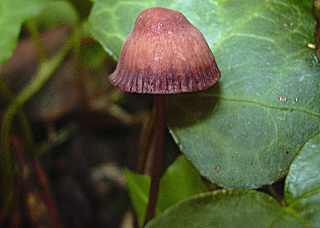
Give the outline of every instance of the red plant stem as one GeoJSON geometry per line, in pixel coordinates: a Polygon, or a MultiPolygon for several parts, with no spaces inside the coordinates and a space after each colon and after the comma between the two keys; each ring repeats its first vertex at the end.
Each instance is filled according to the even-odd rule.
{"type": "Polygon", "coordinates": [[[166,124],[165,113],[165,99],[164,95],[154,95],[154,102],[156,114],[155,122],[154,126],[155,126],[154,140],[155,144],[154,153],[152,158],[151,171],[151,185],[149,193],[149,198],[148,203],[145,220],[145,225],[149,221],[155,216],[159,190],[160,185],[160,181],[162,173],[164,156],[164,136],[166,124]]]}
{"type": "MultiPolygon", "coordinates": [[[[32,227],[39,227],[38,223],[34,219],[31,214],[31,209],[30,209],[27,201],[28,201],[29,194],[33,193],[32,192],[30,184],[28,177],[25,172],[28,166],[26,160],[24,156],[24,151],[21,143],[17,137],[12,137],[12,139],[11,140],[15,150],[15,156],[20,170],[20,174],[17,178],[19,183],[19,188],[22,199],[23,197],[24,209],[25,209],[32,227]]],[[[17,193],[16,196],[18,195],[17,193]]]]}
{"type": "MultiPolygon", "coordinates": [[[[41,166],[38,160],[34,160],[32,164],[34,166],[32,167],[39,185],[41,186],[42,190],[40,194],[41,194],[42,199],[47,207],[49,217],[51,221],[52,227],[57,228],[62,228],[60,217],[57,209],[56,208],[55,203],[50,192],[48,183],[46,175],[41,166]]],[[[28,166],[24,157],[24,151],[20,142],[17,137],[13,137],[12,142],[13,146],[15,147],[17,160],[21,166],[21,170],[28,166]]],[[[31,188],[27,186],[28,184],[25,179],[25,177],[21,177],[24,183],[25,191],[30,192],[31,192],[31,188]]]]}
{"type": "Polygon", "coordinates": [[[51,223],[54,228],[61,228],[63,227],[61,222],[60,217],[51,193],[48,182],[47,177],[39,161],[35,159],[32,163],[35,174],[39,185],[41,186],[42,190],[40,193],[41,197],[45,204],[46,204],[49,216],[51,219],[51,223]]]}
{"type": "MultiPolygon", "coordinates": [[[[23,198],[21,192],[21,191],[26,192],[24,191],[23,191],[24,187],[22,184],[23,180],[21,179],[23,178],[22,175],[17,175],[15,179],[16,184],[15,185],[15,190],[13,195],[14,201],[13,201],[14,203],[11,217],[10,228],[19,228],[21,224],[21,208],[23,208],[24,207],[20,205],[24,203],[22,202],[23,198]]],[[[20,171],[21,169],[22,164],[18,164],[20,165],[20,171]]],[[[0,228],[1,226],[1,220],[0,222],[0,228]]]]}
{"type": "Polygon", "coordinates": [[[318,59],[319,62],[320,60],[320,0],[314,0],[314,3],[313,10],[316,21],[315,35],[316,39],[316,52],[318,59]]]}
{"type": "Polygon", "coordinates": [[[320,19],[317,19],[316,30],[316,46],[317,50],[316,51],[319,62],[320,60],[320,19]]]}
{"type": "Polygon", "coordinates": [[[1,226],[4,222],[4,217],[2,212],[0,209],[0,228],[1,226]]]}
{"type": "Polygon", "coordinates": [[[140,145],[139,147],[140,151],[138,159],[137,167],[137,171],[140,173],[144,173],[146,172],[148,167],[147,164],[148,158],[148,154],[151,153],[152,142],[154,137],[154,133],[155,113],[156,109],[153,109],[152,113],[143,125],[142,130],[142,132],[140,136],[140,145]]]}
{"type": "Polygon", "coordinates": [[[10,224],[10,228],[19,228],[20,226],[21,220],[20,215],[18,210],[15,210],[12,215],[12,219],[10,224]]]}

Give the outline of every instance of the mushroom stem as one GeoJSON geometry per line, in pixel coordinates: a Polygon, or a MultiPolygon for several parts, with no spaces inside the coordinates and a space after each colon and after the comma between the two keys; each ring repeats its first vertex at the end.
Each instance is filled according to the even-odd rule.
{"type": "Polygon", "coordinates": [[[150,176],[151,174],[151,185],[149,193],[149,198],[148,203],[145,220],[145,225],[149,221],[155,216],[156,208],[157,203],[161,177],[162,173],[164,156],[164,136],[166,124],[165,115],[165,99],[164,95],[155,95],[154,98],[155,111],[157,118],[155,118],[154,128],[156,132],[154,134],[154,153],[152,157],[152,162],[150,176]]]}

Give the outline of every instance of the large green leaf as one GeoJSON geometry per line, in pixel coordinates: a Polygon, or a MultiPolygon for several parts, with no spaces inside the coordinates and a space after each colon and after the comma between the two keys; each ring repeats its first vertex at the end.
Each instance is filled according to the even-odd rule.
{"type": "Polygon", "coordinates": [[[320,227],[320,134],[309,141],[302,149],[300,153],[294,161],[290,167],[289,173],[286,182],[286,190],[285,194],[287,202],[289,205],[289,207],[298,212],[310,223],[310,227],[320,227]]]}
{"type": "Polygon", "coordinates": [[[314,60],[314,50],[308,49],[307,44],[314,41],[314,21],[311,11],[312,1],[306,0],[189,0],[182,1],[174,0],[143,0],[139,1],[125,0],[96,0],[90,18],[92,33],[108,52],[117,58],[122,44],[131,29],[138,13],[145,8],[153,6],[160,6],[177,9],[183,12],[187,18],[203,32],[215,55],[223,76],[219,83],[212,89],[200,94],[171,97],[169,123],[172,134],[180,148],[203,175],[213,182],[226,187],[241,187],[252,188],[271,183],[285,175],[291,161],[301,148],[310,138],[319,133],[320,117],[320,88],[319,65],[314,60]]]}
{"type": "Polygon", "coordinates": [[[0,3],[0,64],[4,63],[11,55],[13,50],[15,47],[22,23],[29,18],[34,16],[38,14],[49,0],[1,0],[0,3]]]}
{"type": "MultiPolygon", "coordinates": [[[[185,157],[182,156],[176,159],[176,160],[166,171],[160,182],[160,190],[159,197],[157,205],[157,214],[159,214],[169,207],[172,206],[178,202],[196,194],[207,191],[208,190],[202,181],[200,176],[192,165],[185,157]]],[[[125,173],[127,178],[130,197],[137,215],[140,226],[143,224],[145,213],[147,207],[150,183],[150,177],[148,176],[140,175],[128,170],[125,173]]]]}
{"type": "Polygon", "coordinates": [[[167,227],[165,228],[176,227],[192,228],[199,227],[203,228],[210,227],[239,227],[239,225],[247,227],[311,227],[320,227],[320,135],[317,135],[306,143],[299,154],[295,159],[290,167],[289,173],[286,180],[285,193],[287,207],[282,207],[278,204],[270,197],[262,193],[251,191],[237,190],[219,191],[198,196],[172,207],[148,224],[147,228],[167,227]]]}
{"type": "Polygon", "coordinates": [[[185,201],[165,211],[164,213],[147,224],[146,228],[181,228],[179,227],[188,228],[233,228],[237,227],[256,228],[267,228],[271,227],[288,228],[304,227],[303,222],[297,217],[281,208],[277,202],[266,194],[257,192],[250,190],[222,190],[212,193],[208,193],[200,195],[185,201]]]}

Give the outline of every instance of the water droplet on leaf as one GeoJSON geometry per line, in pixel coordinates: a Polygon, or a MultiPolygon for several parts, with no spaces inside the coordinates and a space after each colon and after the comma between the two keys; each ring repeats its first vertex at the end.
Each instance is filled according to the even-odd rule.
{"type": "Polygon", "coordinates": [[[280,102],[286,102],[287,101],[287,97],[285,96],[279,96],[278,99],[280,102]]]}
{"type": "Polygon", "coordinates": [[[221,168],[219,165],[216,165],[214,168],[215,171],[218,172],[222,169],[221,168]]]}

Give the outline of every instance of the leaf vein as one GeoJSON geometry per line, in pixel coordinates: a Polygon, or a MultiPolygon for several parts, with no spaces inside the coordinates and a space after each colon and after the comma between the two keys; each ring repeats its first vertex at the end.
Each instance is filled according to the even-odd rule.
{"type": "Polygon", "coordinates": [[[243,99],[236,98],[232,97],[226,97],[214,94],[212,95],[207,94],[203,94],[203,96],[215,97],[226,101],[233,102],[239,102],[244,103],[251,104],[264,107],[278,110],[289,111],[293,111],[305,113],[309,115],[313,116],[317,118],[320,118],[320,113],[313,111],[308,110],[304,108],[291,107],[285,106],[287,107],[281,107],[274,105],[269,104],[258,101],[243,99]]]}

